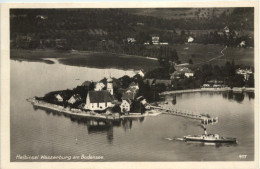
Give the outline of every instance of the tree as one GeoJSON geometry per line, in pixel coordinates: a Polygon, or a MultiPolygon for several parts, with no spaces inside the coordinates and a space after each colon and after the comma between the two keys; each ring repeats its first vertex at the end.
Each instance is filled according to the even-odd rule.
{"type": "Polygon", "coordinates": [[[192,59],[189,59],[188,62],[189,64],[193,64],[193,63],[192,59]]]}

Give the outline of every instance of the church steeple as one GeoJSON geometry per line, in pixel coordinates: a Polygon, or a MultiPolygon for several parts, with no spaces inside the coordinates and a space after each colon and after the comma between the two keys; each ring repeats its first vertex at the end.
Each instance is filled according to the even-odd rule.
{"type": "Polygon", "coordinates": [[[113,81],[111,77],[107,78],[107,91],[109,91],[112,96],[113,94],[113,81]]]}

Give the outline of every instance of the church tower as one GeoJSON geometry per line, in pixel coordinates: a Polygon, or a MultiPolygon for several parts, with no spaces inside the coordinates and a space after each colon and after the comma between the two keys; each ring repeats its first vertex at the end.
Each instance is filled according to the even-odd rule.
{"type": "Polygon", "coordinates": [[[110,76],[107,80],[107,91],[109,91],[112,96],[113,94],[113,81],[111,77],[110,76]]]}

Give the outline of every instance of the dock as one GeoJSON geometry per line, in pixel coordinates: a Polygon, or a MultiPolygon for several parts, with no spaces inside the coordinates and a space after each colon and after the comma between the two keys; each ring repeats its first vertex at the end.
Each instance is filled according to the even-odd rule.
{"type": "Polygon", "coordinates": [[[213,124],[218,122],[218,117],[213,118],[209,116],[211,115],[206,114],[208,115],[203,114],[199,114],[192,112],[186,112],[179,110],[175,109],[165,108],[157,106],[150,106],[151,108],[156,109],[162,111],[163,114],[166,114],[180,116],[186,118],[188,118],[196,120],[200,120],[202,124],[206,124],[205,125],[209,124],[213,124]]]}

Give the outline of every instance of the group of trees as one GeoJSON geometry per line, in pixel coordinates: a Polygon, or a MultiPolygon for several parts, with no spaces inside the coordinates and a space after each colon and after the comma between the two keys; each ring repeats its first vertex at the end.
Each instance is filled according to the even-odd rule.
{"type": "Polygon", "coordinates": [[[235,8],[232,13],[225,17],[203,19],[189,18],[183,19],[176,18],[172,19],[160,17],[134,15],[130,9],[73,9],[69,10],[65,9],[11,9],[10,14],[10,25],[11,39],[14,40],[21,35],[25,35],[30,34],[33,40],[28,48],[34,48],[39,47],[40,43],[39,42],[40,39],[55,39],[59,38],[66,39],[68,43],[67,44],[66,49],[90,50],[98,50],[121,51],[126,52],[130,50],[122,41],[128,37],[136,37],[136,44],[143,44],[145,42],[151,42],[151,34],[158,34],[160,37],[160,41],[167,42],[171,44],[176,43],[183,43],[187,42],[187,37],[190,36],[189,30],[206,30],[211,29],[217,31],[196,36],[195,41],[199,43],[237,44],[240,40],[244,39],[248,40],[253,45],[252,40],[246,38],[246,36],[237,38],[221,36],[216,32],[223,30],[224,26],[228,25],[231,30],[253,30],[253,8],[235,8]],[[143,23],[143,26],[136,26],[137,21],[143,23]],[[177,29],[182,30],[180,33],[175,33],[177,29]],[[37,16],[44,16],[44,19],[37,16]],[[246,21],[242,20],[246,17],[246,21]],[[234,18],[237,22],[233,22],[234,18]]]}

